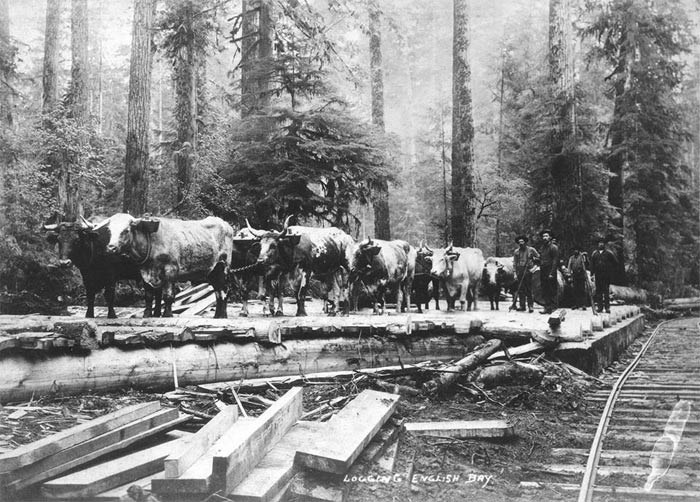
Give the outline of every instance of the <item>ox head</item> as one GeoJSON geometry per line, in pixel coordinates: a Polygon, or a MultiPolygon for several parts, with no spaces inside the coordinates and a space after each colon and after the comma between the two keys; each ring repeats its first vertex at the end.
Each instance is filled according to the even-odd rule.
{"type": "Polygon", "coordinates": [[[283,228],[280,232],[270,231],[259,234],[260,240],[260,251],[257,262],[260,265],[268,267],[277,267],[291,260],[295,246],[300,243],[301,236],[289,234],[288,229],[291,214],[285,220],[283,228]]]}
{"type": "Polygon", "coordinates": [[[437,249],[433,251],[432,260],[431,275],[440,278],[444,278],[449,277],[452,273],[454,262],[459,259],[460,253],[454,250],[451,242],[448,247],[444,249],[437,249]]]}
{"type": "Polygon", "coordinates": [[[135,218],[128,214],[122,213],[118,213],[110,217],[108,225],[110,232],[110,239],[107,248],[108,253],[115,255],[120,255],[135,258],[140,258],[138,251],[142,242],[146,241],[148,235],[158,231],[160,221],[149,218],[135,218]]]}
{"type": "Polygon", "coordinates": [[[381,250],[380,246],[369,237],[367,239],[359,243],[355,249],[353,255],[350,274],[352,279],[354,280],[362,276],[370,274],[373,268],[373,259],[378,255],[381,250]]]}
{"type": "Polygon", "coordinates": [[[66,267],[70,266],[76,259],[82,251],[89,250],[92,240],[96,239],[98,227],[94,225],[80,215],[76,222],[62,222],[55,224],[46,224],[41,227],[46,233],[46,238],[49,243],[58,247],[58,262],[59,266],[66,267]]]}
{"type": "Polygon", "coordinates": [[[491,257],[485,261],[482,276],[482,285],[486,286],[489,285],[494,287],[504,280],[503,277],[505,274],[503,264],[496,259],[491,257]]]}
{"type": "Polygon", "coordinates": [[[433,250],[427,246],[427,244],[422,240],[419,247],[416,251],[416,273],[427,273],[431,270],[432,264],[433,250]]]}

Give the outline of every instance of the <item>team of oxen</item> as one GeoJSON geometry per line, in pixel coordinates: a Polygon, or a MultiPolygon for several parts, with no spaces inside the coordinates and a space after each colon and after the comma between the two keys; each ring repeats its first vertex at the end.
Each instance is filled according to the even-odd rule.
{"type": "Polygon", "coordinates": [[[81,271],[87,295],[87,317],[94,317],[94,295],[103,289],[110,317],[116,317],[114,309],[115,285],[118,280],[143,279],[146,304],[144,316],[171,316],[176,282],[209,283],[215,291],[216,303],[215,317],[226,317],[227,293],[237,288],[243,300],[241,315],[248,315],[247,297],[254,288],[268,297],[270,315],[283,315],[283,294],[285,283],[293,288],[298,316],[306,315],[305,302],[310,279],[314,278],[322,284],[324,307],[329,314],[357,309],[357,299],[361,296],[372,299],[375,313],[384,313],[387,294],[396,296],[397,312],[410,310],[412,292],[419,313],[433,299],[439,309],[439,288],[443,290],[448,310],[476,308],[479,284],[483,282],[493,308],[497,308],[501,288],[512,289],[514,281],[512,258],[484,258],[481,249],[451,246],[432,249],[423,243],[417,248],[402,240],[389,241],[367,238],[358,243],[341,229],[290,226],[288,217],[280,231],[254,229],[248,224],[237,232],[221,218],[213,217],[192,221],[163,218],[136,218],[120,212],[102,221],[89,221],[82,217],[75,222],[44,225],[48,240],[58,244],[59,262],[62,266],[74,265],[81,271]]]}

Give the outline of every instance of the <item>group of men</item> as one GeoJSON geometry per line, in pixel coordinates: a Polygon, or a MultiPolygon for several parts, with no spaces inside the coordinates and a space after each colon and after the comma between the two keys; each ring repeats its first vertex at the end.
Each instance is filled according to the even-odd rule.
{"type": "MultiPolygon", "coordinates": [[[[551,230],[545,229],[539,233],[543,243],[539,252],[533,247],[528,245],[528,236],[520,235],[515,238],[518,247],[514,252],[513,263],[516,275],[517,289],[513,299],[513,305],[519,304],[516,310],[523,311],[534,312],[533,306],[532,279],[538,263],[544,308],[540,312],[548,315],[558,308],[558,289],[557,276],[560,265],[560,252],[551,230]]],[[[595,301],[598,312],[610,312],[610,284],[617,265],[616,255],[606,247],[606,238],[600,237],[596,239],[597,247],[592,253],[589,261],[588,254],[575,247],[566,267],[572,282],[574,309],[580,308],[585,309],[590,299],[591,286],[589,282],[588,271],[593,275],[595,282],[595,301]]]]}

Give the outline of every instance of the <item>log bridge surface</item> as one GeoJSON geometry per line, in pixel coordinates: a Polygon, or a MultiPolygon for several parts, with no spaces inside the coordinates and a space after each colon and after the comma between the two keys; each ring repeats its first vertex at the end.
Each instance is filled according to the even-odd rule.
{"type": "MultiPolygon", "coordinates": [[[[76,394],[84,392],[104,392],[133,387],[146,390],[171,390],[176,382],[181,386],[243,379],[347,370],[460,359],[485,338],[500,338],[506,345],[527,351],[533,340],[555,337],[559,342],[553,350],[563,360],[594,374],[612,361],[643,330],[643,317],[635,306],[614,306],[610,315],[595,316],[589,311],[569,311],[559,326],[551,327],[546,316],[516,312],[482,310],[467,312],[428,311],[423,313],[377,315],[361,314],[344,317],[328,317],[321,314],[320,302],[312,302],[309,317],[268,317],[256,315],[223,319],[204,317],[143,318],[131,317],[107,319],[101,309],[96,309],[97,319],[83,319],[84,310],[76,308],[72,316],[0,315],[0,403],[21,401],[51,393],[76,394]]],[[[137,315],[137,309],[122,309],[117,315],[137,315]]]]}

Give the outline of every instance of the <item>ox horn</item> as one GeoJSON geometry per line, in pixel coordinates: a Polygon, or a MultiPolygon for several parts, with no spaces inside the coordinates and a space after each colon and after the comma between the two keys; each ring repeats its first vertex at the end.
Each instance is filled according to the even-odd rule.
{"type": "Polygon", "coordinates": [[[453,241],[450,241],[448,247],[446,248],[446,252],[448,252],[448,253],[452,251],[453,247],[453,241]]]}
{"type": "Polygon", "coordinates": [[[53,231],[57,230],[58,224],[51,224],[47,225],[45,224],[41,226],[44,231],[53,231]]]}
{"type": "Polygon", "coordinates": [[[286,235],[288,228],[289,222],[292,217],[292,215],[288,215],[290,216],[287,216],[284,222],[283,227],[280,233],[280,236],[286,235]]]}
{"type": "Polygon", "coordinates": [[[92,228],[93,225],[81,214],[78,218],[77,223],[79,223],[80,224],[82,228],[92,228]]]}
{"type": "Polygon", "coordinates": [[[248,219],[246,217],[245,222],[246,220],[246,225],[248,229],[253,236],[258,238],[262,237],[263,233],[265,233],[254,229],[250,224],[248,219]]]}

